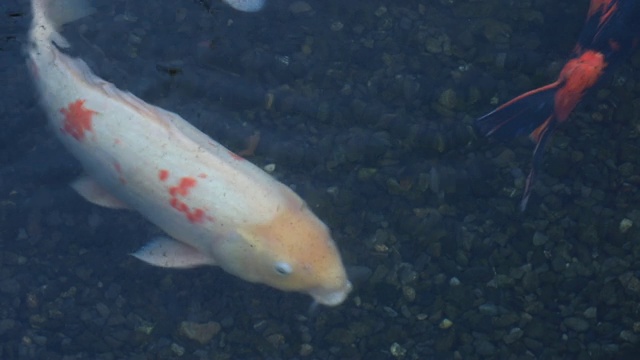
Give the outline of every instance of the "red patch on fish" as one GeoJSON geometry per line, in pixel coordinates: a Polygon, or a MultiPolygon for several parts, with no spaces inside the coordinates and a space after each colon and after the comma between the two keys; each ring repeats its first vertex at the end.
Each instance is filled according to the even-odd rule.
{"type": "Polygon", "coordinates": [[[77,140],[84,140],[86,131],[93,131],[92,122],[92,118],[97,112],[84,107],[85,100],[80,99],[69,104],[67,108],[60,109],[60,111],[65,117],[63,126],[61,130],[72,136],[77,140]]]}
{"type": "MultiPolygon", "coordinates": [[[[207,215],[203,209],[199,208],[191,208],[188,204],[179,198],[188,196],[192,188],[197,185],[196,179],[189,177],[182,177],[178,185],[169,188],[169,193],[171,196],[169,202],[172,207],[185,215],[189,222],[194,223],[202,223],[205,219],[213,222],[213,217],[207,215]]],[[[168,176],[168,170],[160,170],[159,175],[161,179],[166,176],[168,176]]]]}
{"type": "Polygon", "coordinates": [[[169,175],[169,171],[165,169],[160,169],[158,175],[159,179],[164,182],[165,181],[168,179],[169,175]]]}
{"type": "Polygon", "coordinates": [[[169,191],[172,197],[175,197],[179,195],[184,197],[188,195],[191,188],[196,186],[197,182],[194,178],[190,177],[184,177],[180,179],[180,183],[176,186],[170,187],[169,191]]]}

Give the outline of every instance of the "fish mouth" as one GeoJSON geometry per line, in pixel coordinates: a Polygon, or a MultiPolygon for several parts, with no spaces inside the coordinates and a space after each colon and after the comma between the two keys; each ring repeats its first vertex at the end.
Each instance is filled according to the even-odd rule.
{"type": "Polygon", "coordinates": [[[335,306],[339,305],[344,302],[348,295],[352,289],[352,285],[348,280],[343,286],[338,289],[332,288],[334,289],[319,288],[313,289],[307,293],[318,303],[327,306],[335,306]]]}

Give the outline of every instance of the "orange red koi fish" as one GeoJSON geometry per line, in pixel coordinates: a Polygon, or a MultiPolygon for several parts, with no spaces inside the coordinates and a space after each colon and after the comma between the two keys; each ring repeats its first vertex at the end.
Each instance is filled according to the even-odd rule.
{"type": "Polygon", "coordinates": [[[527,178],[520,208],[525,210],[536,175],[542,161],[543,150],[557,126],[568,119],[570,114],[587,93],[591,93],[614,68],[620,63],[637,47],[640,40],[640,0],[591,0],[586,21],[577,43],[569,59],[561,71],[557,80],[550,84],[522,94],[476,120],[476,128],[484,135],[507,139],[526,134],[535,144],[530,172],[527,178]]]}

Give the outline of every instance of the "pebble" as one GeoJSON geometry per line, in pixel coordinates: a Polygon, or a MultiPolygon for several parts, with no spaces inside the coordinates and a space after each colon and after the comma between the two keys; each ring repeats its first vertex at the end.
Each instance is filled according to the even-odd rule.
{"type": "Polygon", "coordinates": [[[313,351],[313,346],[307,343],[301,345],[299,354],[303,357],[310,356],[313,351]]]}
{"type": "Polygon", "coordinates": [[[450,320],[446,318],[440,322],[439,327],[442,329],[448,329],[453,326],[453,322],[450,320]]]}
{"type": "Polygon", "coordinates": [[[636,293],[640,293],[640,279],[637,277],[631,272],[627,272],[622,274],[618,277],[620,282],[624,285],[627,289],[636,293]]]}
{"type": "Polygon", "coordinates": [[[407,350],[399,344],[396,342],[395,342],[391,345],[390,350],[391,354],[395,357],[397,358],[401,358],[405,356],[407,352],[407,350]]]}
{"type": "Polygon", "coordinates": [[[628,330],[622,330],[619,335],[621,339],[627,342],[634,343],[638,342],[638,335],[637,335],[632,332],[628,330]]]}
{"type": "Polygon", "coordinates": [[[583,312],[583,316],[587,319],[593,319],[597,317],[597,308],[595,307],[589,307],[583,312]]]}
{"type": "Polygon", "coordinates": [[[177,356],[179,357],[184,355],[185,352],[185,348],[175,343],[172,343],[170,347],[171,347],[172,352],[177,356]]]}
{"type": "Polygon", "coordinates": [[[517,327],[510,329],[510,332],[503,337],[503,341],[507,344],[511,344],[517,341],[523,336],[524,332],[523,330],[518,327],[517,327]]]}
{"type": "Polygon", "coordinates": [[[293,1],[289,6],[289,11],[293,14],[300,14],[312,11],[313,10],[310,4],[304,1],[293,1]]]}
{"type": "Polygon", "coordinates": [[[548,237],[542,233],[538,231],[536,231],[533,236],[533,242],[534,246],[539,246],[543,245],[548,242],[548,237]]]}
{"type": "Polygon", "coordinates": [[[622,219],[619,225],[619,231],[622,233],[626,233],[633,225],[633,221],[627,218],[623,218],[625,219],[622,219]]]}
{"type": "Polygon", "coordinates": [[[190,339],[198,342],[203,345],[207,343],[219,332],[221,327],[219,323],[213,321],[201,324],[193,322],[183,321],[179,327],[179,333],[183,336],[190,339]]]}
{"type": "Polygon", "coordinates": [[[494,316],[498,314],[498,308],[494,304],[486,303],[481,305],[480,305],[478,309],[479,309],[480,313],[490,316],[494,316]]]}
{"type": "Polygon", "coordinates": [[[100,315],[101,317],[105,318],[109,316],[110,315],[110,311],[108,307],[103,303],[99,303],[97,304],[96,305],[96,309],[100,315]]]}
{"type": "Polygon", "coordinates": [[[584,319],[577,317],[569,317],[564,320],[564,325],[568,328],[574,331],[579,332],[583,332],[589,329],[589,322],[584,319]]]}

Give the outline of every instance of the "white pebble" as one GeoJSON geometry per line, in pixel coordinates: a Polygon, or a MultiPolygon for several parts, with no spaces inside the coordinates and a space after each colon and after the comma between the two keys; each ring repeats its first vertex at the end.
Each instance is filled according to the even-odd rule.
{"type": "Polygon", "coordinates": [[[627,218],[623,218],[625,219],[622,219],[619,225],[619,229],[621,233],[626,233],[633,225],[633,221],[627,218]]]}

